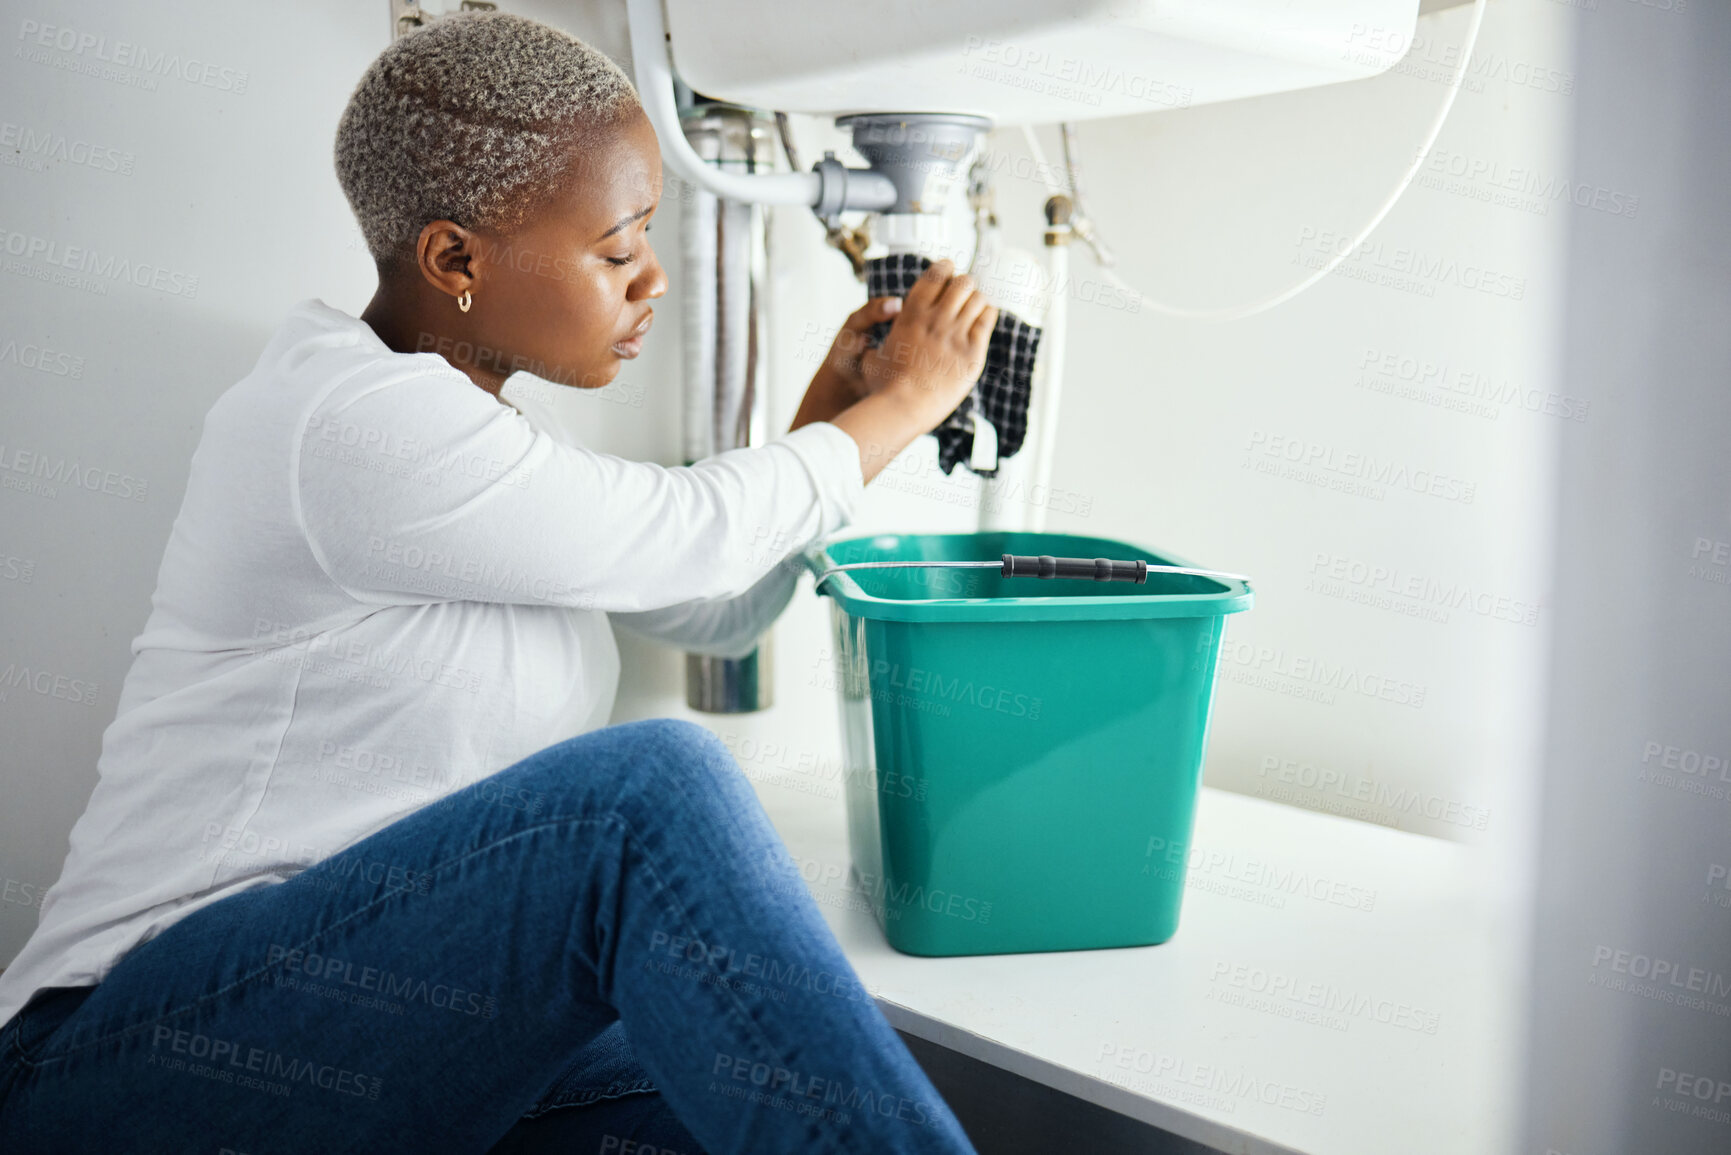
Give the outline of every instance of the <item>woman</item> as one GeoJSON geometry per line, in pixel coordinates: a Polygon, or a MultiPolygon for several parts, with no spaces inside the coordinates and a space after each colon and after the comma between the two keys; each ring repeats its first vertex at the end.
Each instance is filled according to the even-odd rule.
{"type": "Polygon", "coordinates": [[[90,801],[36,932],[0,983],[0,1149],[255,1152],[711,1151],[969,1151],[958,1125],[853,975],[738,768],[711,733],[691,723],[656,720],[606,727],[619,667],[607,620],[716,653],[750,642],[788,600],[794,575],[761,541],[802,544],[845,523],[865,482],[960,403],[981,365],[996,311],[944,262],[897,303],[877,300],[852,316],[783,438],[676,470],[625,461],[554,441],[498,397],[516,367],[578,389],[604,386],[640,347],[667,282],[646,237],[661,191],[657,141],[623,73],[583,43],[523,18],[476,14],[439,21],[389,47],[362,78],[338,129],[336,168],[378,265],[380,287],[359,320],[312,300],[298,305],[247,376],[210,410],[90,801]],[[853,357],[843,339],[895,317],[882,348],[853,357]]]}

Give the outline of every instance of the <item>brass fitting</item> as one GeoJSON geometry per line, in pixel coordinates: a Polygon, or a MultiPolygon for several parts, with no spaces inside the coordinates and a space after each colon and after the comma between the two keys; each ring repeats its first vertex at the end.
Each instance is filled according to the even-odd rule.
{"type": "Polygon", "coordinates": [[[1045,246],[1068,245],[1074,238],[1074,231],[1071,224],[1074,207],[1072,199],[1064,194],[1057,194],[1048,198],[1044,207],[1047,225],[1044,235],[1045,246]]]}

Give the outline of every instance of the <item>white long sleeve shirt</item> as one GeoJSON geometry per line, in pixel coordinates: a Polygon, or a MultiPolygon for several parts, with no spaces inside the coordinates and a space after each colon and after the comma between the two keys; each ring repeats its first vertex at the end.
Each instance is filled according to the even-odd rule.
{"type": "Polygon", "coordinates": [[[208,414],[114,719],[103,735],[97,788],[73,830],[61,877],[46,893],[37,930],[0,978],[0,1024],[42,987],[98,983],[126,951],[208,903],[250,888],[278,883],[434,800],[557,742],[608,723],[617,686],[618,654],[608,621],[693,649],[730,656],[743,652],[789,601],[797,576],[789,555],[850,521],[864,487],[855,441],[831,423],[814,422],[761,447],[726,452],[688,467],[661,467],[591,451],[486,393],[437,355],[394,353],[359,319],[310,299],[297,304],[249,374],[220,397],[208,414]]]}

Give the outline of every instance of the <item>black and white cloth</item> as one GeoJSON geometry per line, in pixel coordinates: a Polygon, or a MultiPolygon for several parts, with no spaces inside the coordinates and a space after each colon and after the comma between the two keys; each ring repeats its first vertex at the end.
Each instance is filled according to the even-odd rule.
{"type": "MultiPolygon", "coordinates": [[[[947,476],[958,462],[970,459],[974,440],[972,423],[975,406],[997,431],[999,460],[1018,453],[1025,439],[1033,369],[1042,330],[1001,309],[989,341],[985,364],[970,396],[933,431],[939,443],[939,465],[947,476]]],[[[931,262],[920,254],[902,253],[867,261],[865,273],[868,297],[905,296],[931,262]]],[[[879,323],[868,332],[868,344],[878,347],[889,331],[890,323],[879,323]]],[[[996,468],[975,470],[983,476],[995,476],[996,468]]]]}

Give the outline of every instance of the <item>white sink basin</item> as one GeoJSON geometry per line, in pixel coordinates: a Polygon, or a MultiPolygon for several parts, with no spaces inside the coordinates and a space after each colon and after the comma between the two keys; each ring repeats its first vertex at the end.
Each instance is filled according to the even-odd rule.
{"type": "Polygon", "coordinates": [[[831,0],[665,0],[674,66],[682,78],[703,95],[760,108],[833,115],[865,111],[962,112],[988,116],[1000,125],[1086,119],[1183,107],[1367,77],[1391,67],[1410,46],[1420,0],[883,0],[868,6],[831,0]]]}

